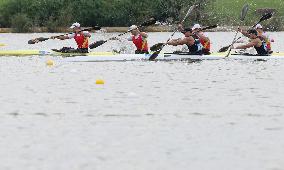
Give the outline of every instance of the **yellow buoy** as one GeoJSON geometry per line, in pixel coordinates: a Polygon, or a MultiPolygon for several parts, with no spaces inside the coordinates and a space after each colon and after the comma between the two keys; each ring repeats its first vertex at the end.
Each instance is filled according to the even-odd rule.
{"type": "Polygon", "coordinates": [[[105,83],[104,80],[100,79],[97,79],[96,81],[96,85],[97,84],[101,85],[105,83]]]}
{"type": "Polygon", "coordinates": [[[53,66],[54,65],[54,61],[52,60],[47,60],[46,65],[49,66],[53,66]]]}

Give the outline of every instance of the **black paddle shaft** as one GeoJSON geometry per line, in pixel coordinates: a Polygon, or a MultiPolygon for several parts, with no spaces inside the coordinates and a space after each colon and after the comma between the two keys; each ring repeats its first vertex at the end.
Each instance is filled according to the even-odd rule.
{"type": "MultiPolygon", "coordinates": [[[[110,40],[112,40],[124,35],[129,32],[127,31],[128,32],[124,32],[114,37],[110,38],[107,40],[100,40],[89,45],[89,48],[92,49],[96,48],[102,45],[110,40]]],[[[152,18],[144,22],[140,25],[139,24],[138,28],[149,26],[155,24],[157,20],[154,18],[152,18]]]]}
{"type": "MultiPolygon", "coordinates": [[[[161,49],[164,45],[164,43],[158,43],[156,44],[155,44],[152,46],[150,48],[151,51],[157,51],[161,49]]],[[[218,26],[216,25],[211,25],[213,26],[208,26],[200,29],[202,30],[202,31],[215,28],[218,26]]]]}
{"type": "MultiPolygon", "coordinates": [[[[247,4],[245,4],[242,9],[241,13],[241,17],[240,18],[241,22],[243,22],[246,16],[249,9],[249,5],[247,4]]],[[[237,31],[231,44],[229,48],[229,50],[226,56],[224,57],[228,57],[230,55],[232,48],[233,45],[236,40],[238,33],[238,31],[237,31]]]]}
{"type": "MultiPolygon", "coordinates": [[[[162,50],[166,45],[172,38],[174,35],[178,30],[177,28],[171,35],[167,41],[161,46],[161,48],[154,52],[149,58],[150,61],[152,61],[156,59],[162,50]]],[[[192,5],[187,12],[183,19],[180,23],[183,24],[186,19],[192,12],[197,6],[198,5],[192,5]]]]}
{"type": "Polygon", "coordinates": [[[255,28],[257,24],[261,23],[263,21],[270,19],[273,15],[273,13],[268,13],[262,16],[262,18],[251,28],[255,28]]]}
{"type": "MultiPolygon", "coordinates": [[[[45,41],[51,38],[40,37],[38,38],[36,38],[28,41],[28,44],[35,44],[39,42],[45,41]]],[[[80,32],[85,31],[95,30],[99,30],[102,28],[98,26],[93,26],[95,27],[87,28],[86,28],[80,31],[80,32]]],[[[54,37],[57,38],[58,38],[58,37],[70,34],[72,34],[75,32],[69,32],[69,33],[56,36],[54,37]]]]}
{"type": "MultiPolygon", "coordinates": [[[[253,26],[250,28],[255,28],[256,25],[266,20],[270,19],[273,15],[273,13],[268,13],[264,15],[263,15],[261,19],[253,26]]],[[[224,47],[223,47],[218,51],[220,52],[224,52],[228,50],[233,44],[235,44],[236,41],[234,41],[231,45],[224,47]]],[[[240,36],[239,39],[241,38],[240,36]]]]}

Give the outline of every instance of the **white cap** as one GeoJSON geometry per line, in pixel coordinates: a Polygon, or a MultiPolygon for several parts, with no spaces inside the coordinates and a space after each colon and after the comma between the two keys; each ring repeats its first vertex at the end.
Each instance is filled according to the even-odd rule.
{"type": "Polygon", "coordinates": [[[136,25],[133,25],[129,27],[128,32],[129,32],[138,28],[136,25]]]}
{"type": "Polygon", "coordinates": [[[74,22],[70,28],[72,29],[76,27],[79,28],[80,26],[80,25],[77,21],[75,24],[74,22]]]}
{"type": "Polygon", "coordinates": [[[202,29],[201,28],[200,24],[195,24],[192,28],[192,30],[198,29],[202,29]]]}
{"type": "Polygon", "coordinates": [[[255,27],[255,29],[262,29],[263,28],[261,24],[257,24],[255,27]]]}

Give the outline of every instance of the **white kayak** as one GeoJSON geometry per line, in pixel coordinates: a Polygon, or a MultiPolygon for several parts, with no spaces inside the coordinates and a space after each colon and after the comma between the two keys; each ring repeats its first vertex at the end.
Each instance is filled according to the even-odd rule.
{"type": "Polygon", "coordinates": [[[84,56],[82,55],[92,56],[101,55],[99,56],[109,55],[113,55],[113,52],[99,52],[81,53],[63,53],[51,51],[37,50],[0,50],[0,56],[34,56],[42,56],[46,55],[59,56],[84,56]]]}
{"type": "MultiPolygon", "coordinates": [[[[191,55],[184,53],[179,54],[167,53],[161,53],[155,60],[159,61],[159,60],[163,61],[176,60],[218,60],[222,59],[247,60],[259,60],[280,59],[284,59],[284,53],[277,53],[267,56],[245,55],[237,54],[233,54],[228,57],[225,57],[226,53],[214,53],[210,55],[191,55]]],[[[116,61],[130,61],[145,60],[149,60],[151,54],[114,54],[110,55],[104,55],[84,56],[80,56],[68,57],[64,58],[65,61],[76,62],[95,62],[116,61]]]]}
{"type": "MultiPolygon", "coordinates": [[[[31,50],[0,50],[0,56],[62,56],[66,61],[81,62],[89,62],[112,61],[124,61],[145,60],[149,60],[150,54],[120,54],[112,52],[101,52],[79,53],[63,53],[51,51],[31,50]]],[[[158,57],[154,60],[213,60],[228,59],[251,60],[259,60],[280,59],[284,59],[284,52],[278,53],[274,53],[268,56],[245,55],[232,53],[229,57],[225,57],[227,53],[224,53],[213,53],[210,55],[191,55],[187,53],[177,53],[179,54],[171,53],[160,53],[158,57]]]]}

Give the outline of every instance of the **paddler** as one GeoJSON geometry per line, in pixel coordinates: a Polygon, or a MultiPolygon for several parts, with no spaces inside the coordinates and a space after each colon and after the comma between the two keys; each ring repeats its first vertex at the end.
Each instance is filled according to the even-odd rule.
{"type": "MultiPolygon", "coordinates": [[[[255,30],[258,32],[258,36],[266,42],[267,48],[269,54],[273,53],[273,51],[271,51],[271,41],[266,33],[265,33],[261,24],[257,24],[255,27],[255,30]]],[[[248,32],[243,30],[239,28],[239,30],[244,36],[249,37],[248,32]]]]}
{"type": "Polygon", "coordinates": [[[249,37],[250,41],[248,44],[235,47],[232,47],[232,49],[245,49],[249,48],[254,47],[257,52],[257,55],[264,56],[268,55],[269,53],[269,51],[268,51],[266,43],[264,39],[261,38],[263,37],[258,36],[258,34],[257,30],[253,29],[246,31],[246,35],[249,37]]]}
{"type": "MultiPolygon", "coordinates": [[[[205,55],[209,55],[211,54],[210,49],[211,51],[211,45],[210,40],[207,34],[203,32],[201,27],[200,24],[194,24],[192,28],[192,33],[193,33],[195,38],[198,38],[203,47],[203,54],[205,55]]],[[[182,25],[180,23],[178,26],[178,30],[182,32],[183,32],[184,29],[182,25]]]]}
{"type": "Polygon", "coordinates": [[[140,32],[140,31],[136,25],[133,25],[129,27],[128,32],[132,33],[131,34],[131,37],[128,38],[128,40],[133,42],[133,43],[136,47],[137,48],[135,52],[135,54],[149,54],[148,42],[147,41],[148,36],[147,33],[143,32],[140,32]]]}
{"type": "Polygon", "coordinates": [[[66,53],[88,53],[88,42],[91,35],[88,31],[82,31],[81,28],[80,24],[77,22],[75,23],[73,23],[70,28],[73,29],[73,33],[72,34],[68,34],[63,36],[53,36],[50,38],[55,39],[55,38],[57,39],[64,40],[69,39],[73,39],[76,41],[77,45],[77,49],[72,48],[68,47],[63,47],[63,48],[59,50],[54,50],[53,48],[54,51],[66,53]]]}
{"type": "Polygon", "coordinates": [[[182,32],[185,36],[184,38],[180,39],[175,39],[171,40],[166,44],[175,46],[180,45],[186,45],[188,48],[190,54],[197,55],[202,55],[203,53],[203,47],[199,39],[193,33],[192,29],[190,28],[186,28],[182,30],[182,32]]]}
{"type": "Polygon", "coordinates": [[[211,54],[210,49],[211,51],[211,45],[210,40],[208,36],[208,35],[203,32],[201,27],[200,24],[195,24],[192,28],[192,33],[196,35],[194,36],[197,36],[200,42],[203,46],[203,54],[205,55],[209,55],[211,54]]]}
{"type": "Polygon", "coordinates": [[[269,37],[266,33],[266,31],[265,33],[261,24],[257,24],[255,28],[257,30],[258,34],[258,36],[262,37],[265,41],[267,45],[267,49],[269,53],[273,53],[273,51],[271,49],[271,41],[269,37]]]}

